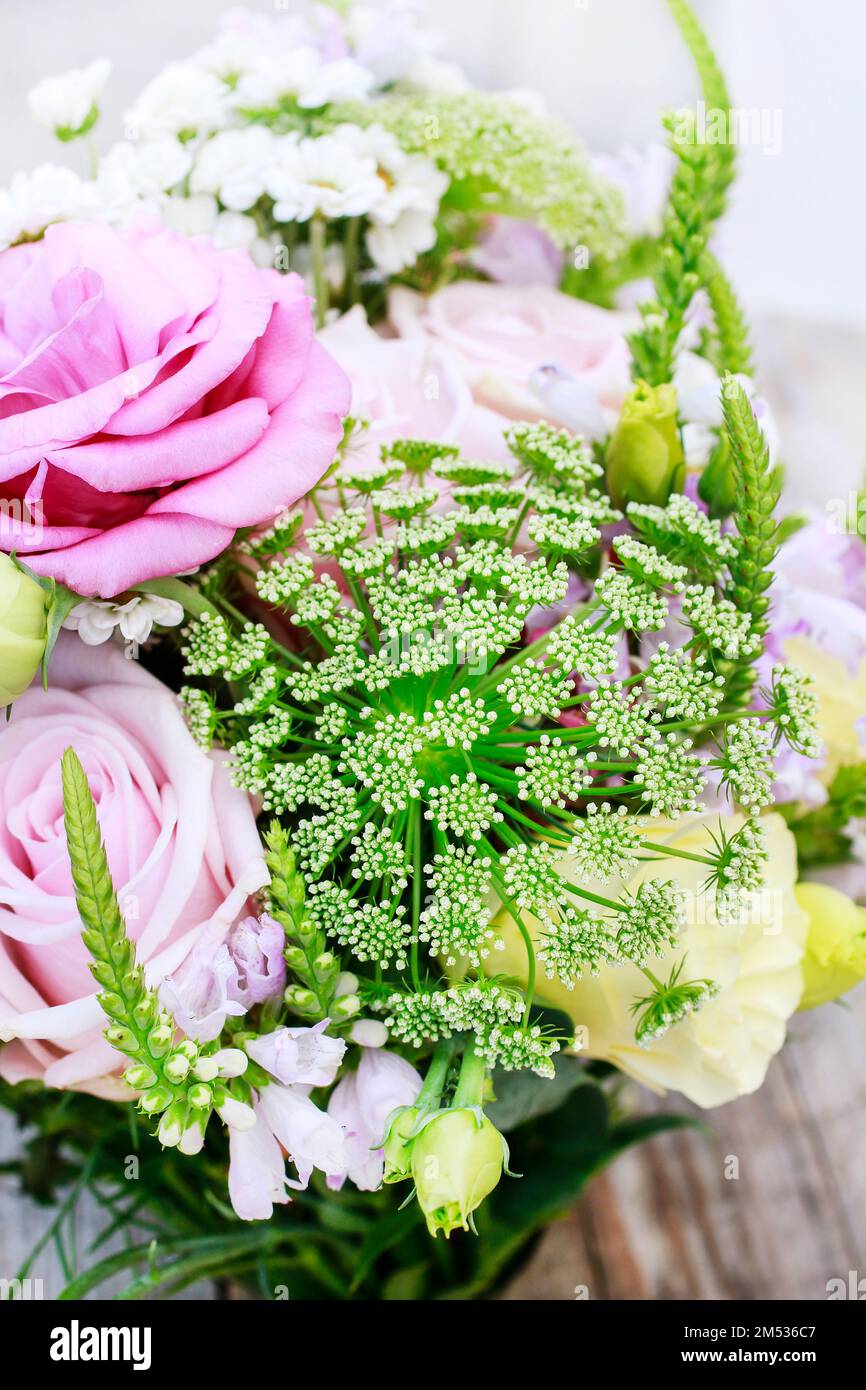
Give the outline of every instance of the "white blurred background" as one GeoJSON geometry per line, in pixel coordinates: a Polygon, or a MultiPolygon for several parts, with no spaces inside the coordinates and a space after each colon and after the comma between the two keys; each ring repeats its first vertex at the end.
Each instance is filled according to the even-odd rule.
{"type": "MultiPolygon", "coordinates": [[[[741,175],[719,244],[722,255],[757,324],[758,354],[782,413],[791,416],[797,437],[786,439],[794,494],[819,500],[860,484],[866,465],[866,439],[859,412],[866,366],[866,275],[862,245],[866,200],[861,153],[866,111],[862,67],[866,36],[866,6],[857,0],[693,0],[725,68],[736,106],[765,111],[768,120],[781,121],[781,149],[775,153],[749,145],[741,150],[741,175]]],[[[444,36],[443,55],[461,62],[481,87],[525,86],[542,90],[553,110],[569,119],[593,149],[610,150],[659,138],[659,110],[696,99],[696,77],[663,0],[418,0],[421,11],[444,36]]],[[[24,94],[40,78],[106,55],[115,66],[96,137],[103,148],[121,135],[121,115],[140,87],[167,61],[184,56],[205,41],[234,0],[28,0],[0,0],[2,20],[0,181],[40,160],[83,160],[83,150],[62,148],[29,119],[24,94]]],[[[291,10],[296,0],[248,0],[257,11],[291,10]]]]}

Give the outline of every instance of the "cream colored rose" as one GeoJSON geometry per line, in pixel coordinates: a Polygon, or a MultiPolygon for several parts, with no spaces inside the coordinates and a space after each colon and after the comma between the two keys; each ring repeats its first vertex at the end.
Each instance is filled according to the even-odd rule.
{"type": "MultiPolygon", "coordinates": [[[[764,890],[748,897],[742,916],[729,924],[718,923],[712,896],[701,891],[708,870],[703,864],[672,858],[643,864],[626,884],[581,881],[581,887],[615,900],[625,886],[632,894],[642,880],[674,877],[688,893],[687,923],[682,929],[679,949],[648,963],[657,978],[667,978],[674,963],[686,956],[683,979],[712,979],[719,987],[718,995],[661,1037],[640,1048],[634,1040],[633,1002],[651,992],[646,976],[634,965],[603,967],[598,977],[584,977],[570,992],[556,980],[548,981],[539,966],[537,998],[566,1012],[573,1019],[583,1054],[608,1061],[655,1090],[677,1090],[702,1107],[714,1107],[761,1086],[770,1061],[783,1045],[788,1019],[798,1006],[803,988],[802,968],[808,919],[793,894],[797,868],[794,838],[778,814],[764,818],[769,856],[764,890]]],[[[649,826],[648,837],[690,853],[704,854],[711,849],[710,831],[717,830],[719,816],[715,813],[649,826]]],[[[512,920],[500,921],[506,951],[497,954],[490,968],[526,979],[526,952],[512,920]]],[[[743,824],[741,815],[724,820],[729,833],[743,824]]],[[[570,876],[566,860],[558,866],[564,877],[570,876]]],[[[534,937],[541,926],[529,919],[534,937]]]]}

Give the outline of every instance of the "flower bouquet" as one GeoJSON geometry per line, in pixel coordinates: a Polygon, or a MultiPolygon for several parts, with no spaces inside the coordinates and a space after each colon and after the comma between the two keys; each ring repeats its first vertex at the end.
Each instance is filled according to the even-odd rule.
{"type": "MultiPolygon", "coordinates": [[[[269,18],[234,12],[214,42],[154,77],[127,113],[125,135],[84,177],[59,164],[19,175],[0,198],[1,477],[0,700],[12,714],[0,738],[0,1071],[3,1102],[28,1128],[17,1166],[26,1192],[58,1205],[51,1227],[76,1299],[120,1275],[126,1297],[174,1294],[203,1276],[251,1283],[267,1298],[476,1298],[496,1289],[537,1235],[621,1149],[687,1118],[635,1114],[623,1076],[713,1107],[759,1087],[793,1012],[835,998],[866,973],[866,913],[836,886],[797,878],[857,873],[866,805],[866,762],[857,736],[866,608],[861,541],[779,513],[780,471],[773,418],[754,386],[746,320],[711,246],[734,173],[735,146],[709,142],[689,110],[667,116],[668,146],[637,160],[595,159],[534,97],[480,92],[434,52],[410,5],[330,4],[269,18]],[[82,1193],[105,1207],[105,1234],[80,1263],[68,1240],[82,1193]]],[[[107,63],[36,87],[30,106],[66,142],[91,135],[107,63]]],[[[668,0],[713,110],[730,111],[724,79],[685,0],[668,0]]]]}

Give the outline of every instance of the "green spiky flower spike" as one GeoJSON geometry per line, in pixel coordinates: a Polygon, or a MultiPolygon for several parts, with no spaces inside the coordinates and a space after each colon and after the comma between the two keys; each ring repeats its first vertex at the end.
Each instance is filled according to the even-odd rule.
{"type": "Polygon", "coordinates": [[[247,1067],[247,1056],[238,1049],[220,1048],[217,1042],[201,1047],[188,1037],[179,1042],[173,1018],[146,983],[118,903],[98,825],[95,806],[84,769],[73,748],[66,749],[61,762],[65,829],[77,905],[82,924],[82,939],[92,958],[90,969],[99,987],[98,1002],[109,1020],[103,1036],[128,1062],[122,1078],[138,1095],[139,1110],[146,1115],[160,1117],[157,1134],[163,1147],[178,1147],[183,1154],[196,1154],[203,1146],[206,1128],[213,1109],[239,1128],[254,1123],[253,1110],[231,1093],[226,1081],[241,1076],[247,1067]]]}

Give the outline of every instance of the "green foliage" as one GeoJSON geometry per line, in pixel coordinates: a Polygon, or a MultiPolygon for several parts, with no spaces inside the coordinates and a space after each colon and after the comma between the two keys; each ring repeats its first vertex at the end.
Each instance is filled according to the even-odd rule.
{"type": "Polygon", "coordinates": [[[853,847],[845,828],[853,821],[866,818],[866,762],[853,766],[842,767],[838,770],[828,790],[828,798],[825,804],[805,814],[799,814],[796,806],[782,807],[797,841],[798,859],[801,870],[831,864],[850,862],[853,847]]]}
{"type": "MultiPolygon", "coordinates": [[[[572,1062],[566,1101],[555,1113],[541,1113],[534,1095],[512,1105],[507,1126],[512,1169],[527,1175],[519,1181],[504,1179],[476,1216],[481,1239],[458,1234],[449,1242],[430,1242],[417,1204],[395,1212],[392,1190],[361,1194],[349,1186],[337,1194],[316,1181],[302,1202],[276,1208],[271,1222],[242,1223],[223,1202],[227,1146],[222,1130],[209,1130],[205,1149],[195,1171],[173,1149],[157,1156],[143,1120],[130,1106],[110,1105],[86,1095],[48,1091],[28,1082],[14,1088],[0,1082],[0,1105],[12,1109],[29,1131],[20,1159],[4,1168],[17,1174],[25,1191],[53,1209],[41,1247],[53,1242],[68,1280],[61,1297],[68,1302],[103,1292],[107,1280],[123,1282],[113,1297],[126,1301],[171,1298],[199,1280],[239,1281],[264,1299],[318,1300],[475,1299],[497,1292],[533,1239],[577,1199],[590,1177],[630,1145],[691,1122],[679,1116],[628,1117],[620,1114],[615,1092],[606,1092],[594,1078],[594,1069],[572,1062]],[[85,1250],[78,1249],[76,1222],[78,1200],[85,1188],[104,1210],[105,1227],[85,1250]],[[131,1151],[140,1157],[139,1178],[132,1184],[122,1176],[131,1151]],[[122,1236],[124,1248],[106,1253],[122,1236]]],[[[554,1084],[537,1082],[539,1093],[554,1084]]]]}

